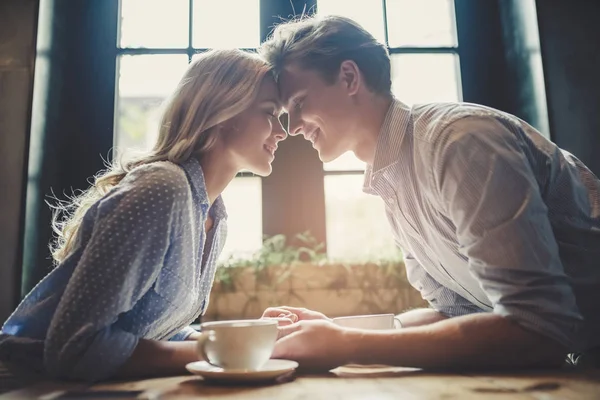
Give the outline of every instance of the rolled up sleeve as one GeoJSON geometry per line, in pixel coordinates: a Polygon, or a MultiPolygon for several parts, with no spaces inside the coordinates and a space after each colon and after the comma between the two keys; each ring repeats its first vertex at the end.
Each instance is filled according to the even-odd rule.
{"type": "Polygon", "coordinates": [[[44,347],[44,361],[46,370],[55,377],[89,381],[101,380],[112,376],[131,355],[139,340],[135,335],[122,329],[119,324],[119,316],[131,310],[142,296],[152,287],[160,272],[168,249],[173,221],[180,217],[187,188],[186,178],[165,170],[153,171],[149,168],[138,176],[133,172],[98,205],[94,215],[85,216],[96,220],[89,241],[71,277],[50,324],[44,347]]]}
{"type": "Polygon", "coordinates": [[[475,313],[484,312],[479,308],[455,292],[439,283],[425,271],[425,270],[411,254],[405,252],[404,259],[408,280],[413,287],[419,291],[423,299],[427,301],[432,308],[444,315],[448,317],[453,317],[475,313]]]}
{"type": "Polygon", "coordinates": [[[545,204],[540,193],[538,184],[517,136],[502,123],[490,117],[469,117],[454,123],[446,130],[434,156],[434,181],[447,212],[455,225],[461,252],[468,257],[470,271],[478,280],[493,305],[493,312],[512,319],[524,327],[553,339],[572,351],[578,349],[582,320],[572,289],[564,272],[545,204]]]}

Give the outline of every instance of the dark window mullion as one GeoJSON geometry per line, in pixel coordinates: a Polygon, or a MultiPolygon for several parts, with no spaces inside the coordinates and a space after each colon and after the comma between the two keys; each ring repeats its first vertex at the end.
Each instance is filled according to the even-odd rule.
{"type": "MultiPolygon", "coordinates": [[[[283,234],[290,238],[300,233],[308,231],[320,242],[325,243],[326,239],[325,218],[325,199],[324,190],[323,167],[310,143],[298,137],[291,137],[281,143],[276,157],[273,163],[273,171],[271,175],[262,179],[263,233],[267,235],[283,234]]],[[[285,18],[306,9],[309,15],[316,9],[316,0],[260,0],[260,29],[261,41],[265,40],[272,30],[274,25],[282,21],[279,15],[285,18]]]]}
{"type": "Polygon", "coordinates": [[[260,176],[255,174],[251,172],[239,172],[236,174],[236,178],[256,178],[256,177],[260,178],[260,176]]]}
{"type": "Polygon", "coordinates": [[[188,48],[117,48],[117,55],[139,55],[172,54],[188,54],[188,48]]]}
{"type": "Polygon", "coordinates": [[[192,44],[193,38],[193,24],[194,0],[189,0],[189,4],[188,11],[189,9],[188,22],[188,49],[187,47],[188,62],[191,62],[192,56],[194,55],[193,42],[192,44]]]}
{"type": "MultiPolygon", "coordinates": [[[[195,48],[190,48],[117,48],[116,52],[119,55],[139,55],[172,54],[187,54],[190,58],[194,55],[200,53],[210,50],[209,48],[195,48]]],[[[242,50],[253,52],[257,52],[257,48],[243,48],[242,50]]]]}
{"type": "MultiPolygon", "coordinates": [[[[195,54],[201,53],[212,49],[210,48],[192,48],[192,52],[193,56],[195,54]]],[[[239,48],[240,50],[252,52],[257,52],[257,48],[239,48]]]]}
{"type": "Polygon", "coordinates": [[[388,48],[390,54],[459,54],[459,47],[394,47],[392,48],[388,48]]]}
{"type": "Polygon", "coordinates": [[[387,2],[386,0],[382,0],[383,19],[384,27],[384,35],[385,45],[389,48],[388,24],[387,21],[387,2]]]}
{"type": "Polygon", "coordinates": [[[324,176],[331,175],[364,175],[365,171],[363,170],[335,170],[333,171],[324,171],[324,176]]]}

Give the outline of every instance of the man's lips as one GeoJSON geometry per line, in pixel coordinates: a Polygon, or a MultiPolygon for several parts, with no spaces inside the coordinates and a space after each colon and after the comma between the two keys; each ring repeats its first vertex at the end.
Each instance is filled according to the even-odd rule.
{"type": "Polygon", "coordinates": [[[318,128],[306,134],[304,134],[305,139],[309,141],[314,144],[317,138],[320,131],[319,128],[318,128]]]}
{"type": "Polygon", "coordinates": [[[277,149],[277,145],[264,144],[264,149],[270,153],[270,154],[274,156],[275,152],[277,149]]]}

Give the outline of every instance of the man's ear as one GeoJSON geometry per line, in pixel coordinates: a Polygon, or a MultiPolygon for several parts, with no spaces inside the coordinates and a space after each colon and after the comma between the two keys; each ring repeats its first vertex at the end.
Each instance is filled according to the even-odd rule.
{"type": "Polygon", "coordinates": [[[341,82],[343,83],[348,92],[348,95],[352,96],[356,94],[360,88],[362,76],[359,68],[355,62],[351,60],[344,60],[340,65],[339,77],[341,82]]]}

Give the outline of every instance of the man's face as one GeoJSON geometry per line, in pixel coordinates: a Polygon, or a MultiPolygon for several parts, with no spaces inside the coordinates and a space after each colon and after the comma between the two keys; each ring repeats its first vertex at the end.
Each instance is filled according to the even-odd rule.
{"type": "Polygon", "coordinates": [[[280,76],[279,87],[283,104],[288,113],[289,119],[288,131],[290,135],[302,134],[306,140],[310,141],[318,152],[320,159],[324,162],[332,161],[344,153],[352,149],[351,132],[353,128],[353,112],[352,99],[348,92],[347,84],[338,76],[333,84],[327,83],[317,71],[304,69],[295,65],[290,65],[284,69],[280,76]]]}

